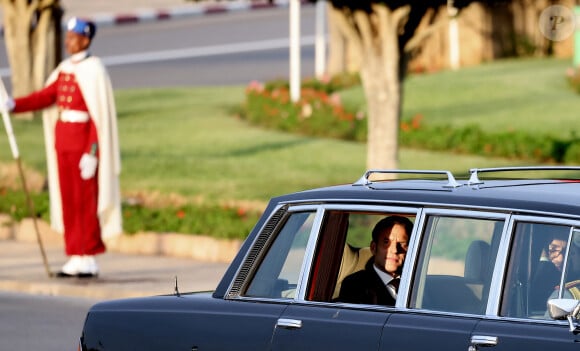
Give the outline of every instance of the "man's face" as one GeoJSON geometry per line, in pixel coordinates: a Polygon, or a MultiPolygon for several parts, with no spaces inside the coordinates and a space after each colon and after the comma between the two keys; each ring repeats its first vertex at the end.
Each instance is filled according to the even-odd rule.
{"type": "Polygon", "coordinates": [[[84,50],[89,47],[90,39],[85,36],[71,31],[67,31],[65,38],[65,48],[68,54],[71,55],[75,54],[84,50]]]}
{"type": "Polygon", "coordinates": [[[553,264],[560,270],[562,270],[563,263],[566,246],[566,242],[563,240],[555,239],[550,242],[548,247],[548,251],[549,257],[553,264]]]}
{"type": "Polygon", "coordinates": [[[374,264],[380,269],[393,276],[400,275],[408,247],[409,238],[404,226],[399,224],[395,224],[390,231],[388,229],[383,231],[379,236],[377,242],[371,242],[370,246],[371,250],[374,255],[374,264]]]}

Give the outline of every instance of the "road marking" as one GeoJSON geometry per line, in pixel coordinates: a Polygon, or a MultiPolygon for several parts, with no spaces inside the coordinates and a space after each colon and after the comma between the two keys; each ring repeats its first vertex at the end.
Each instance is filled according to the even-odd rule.
{"type": "MultiPolygon", "coordinates": [[[[127,64],[152,62],[179,59],[211,56],[224,55],[247,52],[270,50],[285,48],[289,48],[289,38],[282,38],[267,40],[219,45],[200,47],[185,48],[181,49],[156,51],[112,56],[100,57],[106,66],[111,66],[127,64]]],[[[309,46],[315,44],[315,36],[303,36],[301,39],[301,46],[309,46]]],[[[5,77],[10,77],[10,67],[6,68],[0,68],[0,76],[5,77]]]]}

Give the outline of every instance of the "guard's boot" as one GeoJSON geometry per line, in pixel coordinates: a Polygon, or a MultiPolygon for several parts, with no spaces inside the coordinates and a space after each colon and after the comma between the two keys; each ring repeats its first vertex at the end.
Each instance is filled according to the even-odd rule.
{"type": "Polygon", "coordinates": [[[81,267],[82,261],[82,257],[78,255],[72,255],[67,262],[63,265],[61,269],[56,275],[56,277],[63,278],[65,278],[76,277],[79,272],[79,270],[81,267]]]}
{"type": "Polygon", "coordinates": [[[81,256],[81,264],[77,273],[77,277],[82,278],[90,278],[97,277],[99,269],[94,256],[91,255],[81,256]]]}

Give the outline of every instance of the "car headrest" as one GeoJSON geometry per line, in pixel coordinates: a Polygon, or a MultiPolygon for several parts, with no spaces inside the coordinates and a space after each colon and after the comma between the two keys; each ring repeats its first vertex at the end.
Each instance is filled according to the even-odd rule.
{"type": "Polygon", "coordinates": [[[475,283],[483,283],[487,275],[489,267],[489,260],[490,246],[487,242],[480,240],[476,240],[471,243],[466,254],[464,277],[468,282],[475,283]]]}

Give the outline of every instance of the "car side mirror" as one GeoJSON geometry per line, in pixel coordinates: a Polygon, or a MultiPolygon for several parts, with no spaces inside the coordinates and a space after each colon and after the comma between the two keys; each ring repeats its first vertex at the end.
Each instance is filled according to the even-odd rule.
{"type": "Polygon", "coordinates": [[[568,320],[570,327],[570,331],[575,332],[580,332],[580,326],[578,323],[578,319],[580,316],[580,301],[573,299],[552,299],[548,301],[548,310],[550,317],[556,320],[568,320]]]}

